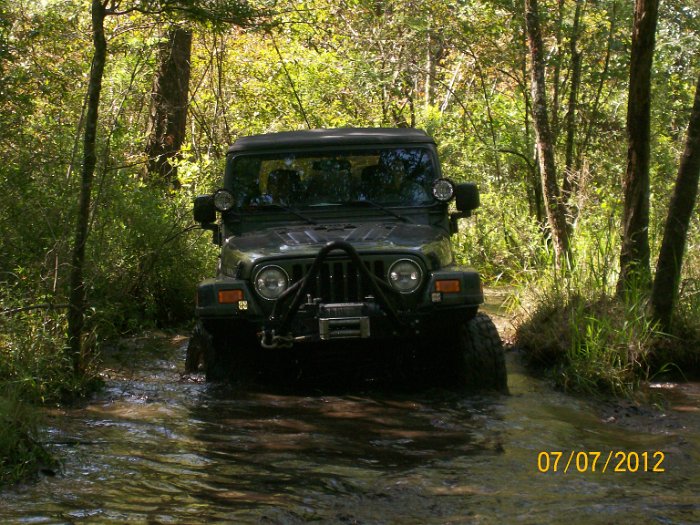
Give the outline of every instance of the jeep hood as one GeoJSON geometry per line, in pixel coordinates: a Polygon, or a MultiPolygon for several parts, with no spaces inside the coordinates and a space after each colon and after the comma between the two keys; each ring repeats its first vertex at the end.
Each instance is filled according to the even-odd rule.
{"type": "Polygon", "coordinates": [[[387,253],[398,252],[417,255],[425,260],[429,267],[442,267],[452,262],[451,244],[447,233],[442,229],[426,225],[421,225],[385,222],[371,223],[341,223],[284,227],[276,227],[227,238],[222,246],[222,273],[232,276],[241,265],[249,269],[255,264],[263,260],[282,258],[313,258],[322,247],[332,241],[346,241],[353,245],[361,256],[365,253],[387,253]]]}

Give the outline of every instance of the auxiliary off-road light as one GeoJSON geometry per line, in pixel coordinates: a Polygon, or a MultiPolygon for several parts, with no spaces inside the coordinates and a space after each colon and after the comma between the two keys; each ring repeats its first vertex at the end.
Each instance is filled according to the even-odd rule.
{"type": "Polygon", "coordinates": [[[435,199],[442,202],[447,202],[453,198],[455,193],[455,187],[453,182],[447,179],[442,178],[436,180],[433,184],[432,193],[435,199]]]}
{"type": "Polygon", "coordinates": [[[223,189],[219,189],[213,194],[213,198],[214,206],[218,211],[223,212],[230,210],[234,206],[235,202],[234,196],[227,190],[223,189]]]}
{"type": "Polygon", "coordinates": [[[289,278],[286,272],[279,266],[270,265],[262,268],[257,272],[254,281],[256,290],[264,299],[271,300],[275,300],[287,289],[289,282],[289,278]]]}
{"type": "Polygon", "coordinates": [[[389,269],[388,276],[388,280],[392,287],[399,292],[405,294],[414,292],[420,286],[422,279],[422,271],[419,265],[414,261],[407,259],[401,259],[392,264],[389,269]]]}
{"type": "Polygon", "coordinates": [[[231,304],[236,303],[243,300],[244,296],[243,291],[239,289],[230,289],[226,290],[218,290],[218,302],[221,304],[231,304]]]}
{"type": "Polygon", "coordinates": [[[457,293],[461,292],[461,281],[458,279],[448,279],[444,280],[435,280],[435,291],[445,293],[457,293]]]}

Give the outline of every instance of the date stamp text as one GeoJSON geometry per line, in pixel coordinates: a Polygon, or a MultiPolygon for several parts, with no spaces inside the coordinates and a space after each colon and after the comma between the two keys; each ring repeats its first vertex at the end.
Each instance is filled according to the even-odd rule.
{"type": "Polygon", "coordinates": [[[665,453],[660,451],[646,451],[642,452],[630,451],[572,451],[541,451],[537,456],[537,470],[542,473],[572,472],[579,473],[630,473],[645,472],[660,473],[665,472],[664,464],[666,457],[665,453]]]}

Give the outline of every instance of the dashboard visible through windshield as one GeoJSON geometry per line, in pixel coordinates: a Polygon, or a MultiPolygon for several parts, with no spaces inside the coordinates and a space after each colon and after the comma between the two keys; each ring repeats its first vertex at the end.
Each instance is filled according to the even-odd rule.
{"type": "Polygon", "coordinates": [[[422,148],[384,148],[358,151],[329,151],[309,153],[289,153],[235,156],[230,161],[230,188],[239,209],[262,207],[266,205],[278,205],[295,208],[333,206],[364,201],[383,206],[428,206],[434,203],[431,193],[431,187],[436,176],[430,151],[422,148]]]}

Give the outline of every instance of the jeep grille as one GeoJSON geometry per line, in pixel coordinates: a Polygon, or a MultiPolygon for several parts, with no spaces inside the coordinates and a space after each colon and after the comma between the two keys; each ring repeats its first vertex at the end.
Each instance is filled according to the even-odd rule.
{"type": "MultiPolygon", "coordinates": [[[[323,302],[356,302],[361,301],[369,295],[373,295],[372,287],[367,278],[360,273],[354,263],[348,260],[327,260],[322,264],[316,277],[311,284],[309,291],[313,298],[321,298],[323,302]]],[[[364,260],[364,264],[370,273],[386,282],[386,265],[384,260],[364,260]]],[[[311,269],[311,263],[305,264],[298,263],[292,266],[292,271],[290,275],[292,282],[297,282],[311,269]]]]}

